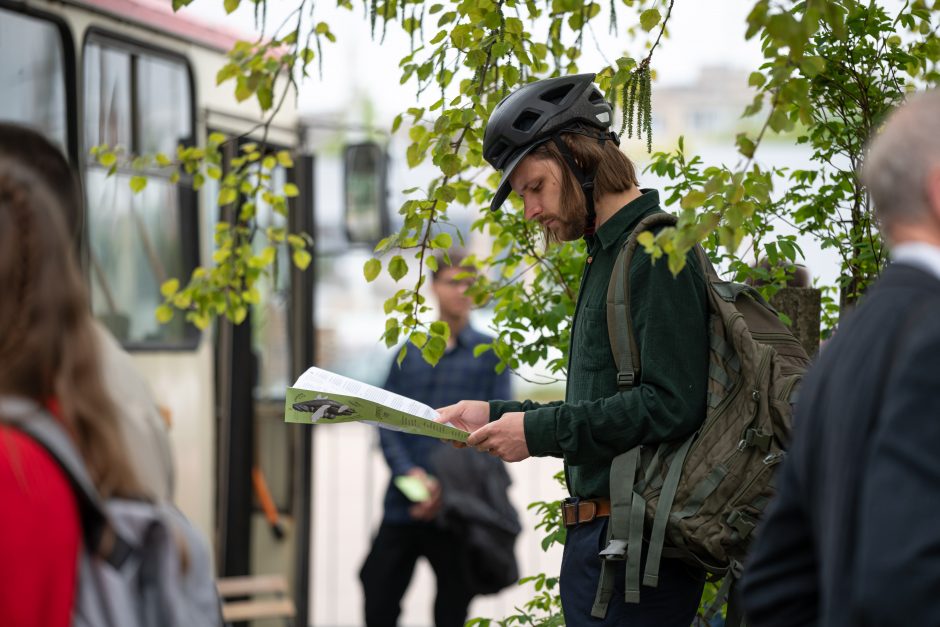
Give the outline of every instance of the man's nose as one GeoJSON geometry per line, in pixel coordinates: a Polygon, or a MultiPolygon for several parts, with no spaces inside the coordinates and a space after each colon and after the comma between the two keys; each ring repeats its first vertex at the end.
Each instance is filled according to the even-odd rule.
{"type": "Polygon", "coordinates": [[[526,220],[532,220],[542,213],[542,210],[540,204],[524,199],[524,216],[526,220]]]}

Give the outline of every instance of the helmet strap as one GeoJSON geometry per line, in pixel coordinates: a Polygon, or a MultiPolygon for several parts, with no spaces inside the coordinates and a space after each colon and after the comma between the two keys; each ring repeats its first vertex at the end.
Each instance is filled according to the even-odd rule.
{"type": "Polygon", "coordinates": [[[585,235],[593,235],[595,231],[596,214],[594,203],[594,178],[597,170],[585,173],[577,163],[569,148],[559,134],[552,135],[552,140],[562,155],[568,167],[579,183],[585,199],[586,208],[585,235]]]}

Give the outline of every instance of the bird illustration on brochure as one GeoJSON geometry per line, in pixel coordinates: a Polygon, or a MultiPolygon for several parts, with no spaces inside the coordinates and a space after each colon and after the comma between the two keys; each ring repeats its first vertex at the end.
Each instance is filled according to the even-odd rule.
{"type": "Polygon", "coordinates": [[[285,422],[303,424],[319,424],[359,422],[413,434],[465,442],[469,433],[448,425],[435,422],[438,414],[435,410],[414,400],[350,378],[312,366],[287,390],[285,410],[285,422]]]}

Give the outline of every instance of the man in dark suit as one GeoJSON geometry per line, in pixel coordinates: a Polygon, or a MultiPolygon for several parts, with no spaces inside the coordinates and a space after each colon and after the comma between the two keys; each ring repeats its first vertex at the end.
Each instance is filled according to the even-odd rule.
{"type": "Polygon", "coordinates": [[[743,580],[742,595],[752,626],[940,625],[940,90],[916,95],[894,113],[873,140],[862,173],[893,260],[822,353],[804,383],[796,413],[794,435],[789,458],[780,473],[778,498],[770,507],[743,580]]]}

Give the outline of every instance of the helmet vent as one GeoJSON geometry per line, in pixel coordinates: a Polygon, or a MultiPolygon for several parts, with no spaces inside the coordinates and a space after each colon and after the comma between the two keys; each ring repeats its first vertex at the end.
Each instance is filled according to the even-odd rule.
{"type": "Polygon", "coordinates": [[[520,131],[525,132],[529,131],[533,127],[540,117],[540,113],[530,110],[526,110],[517,117],[513,124],[513,128],[520,131]]]}
{"type": "Polygon", "coordinates": [[[490,163],[494,164],[494,167],[501,168],[503,164],[501,162],[504,155],[509,146],[503,139],[499,139],[489,150],[489,156],[487,157],[490,163]]]}
{"type": "Polygon", "coordinates": [[[573,88],[573,84],[565,84],[567,85],[562,85],[541,94],[540,98],[545,101],[557,106],[565,99],[573,88]]]}
{"type": "Polygon", "coordinates": [[[600,91],[593,89],[589,97],[589,102],[593,104],[597,104],[603,102],[604,98],[600,91]]]}

